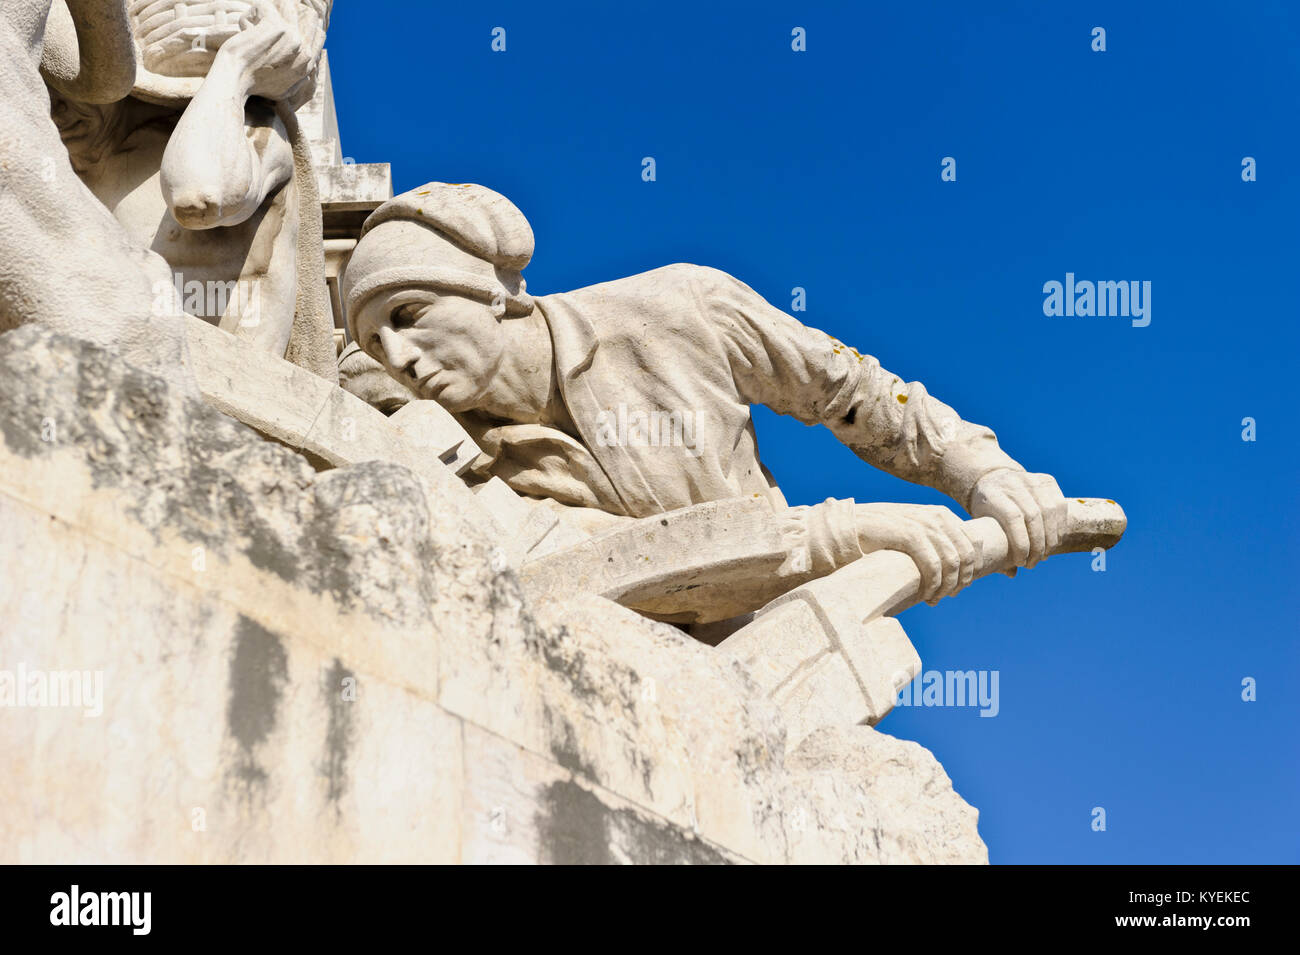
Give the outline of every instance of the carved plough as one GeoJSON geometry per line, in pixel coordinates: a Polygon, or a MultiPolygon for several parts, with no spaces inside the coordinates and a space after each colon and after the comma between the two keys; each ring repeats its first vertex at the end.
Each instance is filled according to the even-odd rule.
{"type": "MultiPolygon", "coordinates": [[[[921,575],[911,557],[897,551],[876,551],[819,578],[799,582],[788,573],[793,560],[767,501],[739,499],[707,503],[636,521],[524,564],[520,573],[526,588],[542,595],[590,591],[657,618],[676,621],[716,622],[732,611],[761,602],[761,592],[786,588],[755,611],[700,630],[722,636],[715,649],[746,663],[763,690],[783,712],[794,741],[821,726],[879,722],[894,707],[899,691],[921,672],[921,660],[895,617],[920,600],[921,575]]],[[[1052,554],[1107,550],[1119,541],[1127,525],[1123,510],[1113,500],[1069,499],[1065,531],[1052,554]]],[[[992,517],[965,521],[967,535],[982,550],[976,578],[1009,569],[1009,545],[1004,531],[992,517]]]]}

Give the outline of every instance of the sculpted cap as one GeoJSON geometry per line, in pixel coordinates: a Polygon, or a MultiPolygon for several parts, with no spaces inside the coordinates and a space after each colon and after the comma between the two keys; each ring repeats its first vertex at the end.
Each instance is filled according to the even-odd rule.
{"type": "Polygon", "coordinates": [[[449,292],[504,305],[504,314],[526,314],[533,308],[521,272],[533,256],[534,240],[532,229],[520,210],[505,197],[481,185],[434,182],[396,197],[378,208],[365,223],[359,243],[348,264],[343,283],[349,323],[381,293],[421,288],[436,292],[449,292]]]}

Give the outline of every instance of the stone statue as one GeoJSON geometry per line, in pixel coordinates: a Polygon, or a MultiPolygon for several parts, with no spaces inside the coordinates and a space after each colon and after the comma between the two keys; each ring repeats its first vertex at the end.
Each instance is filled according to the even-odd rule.
{"type": "Polygon", "coordinates": [[[521,273],[534,251],[528,221],[509,200],[481,186],[432,183],[389,201],[371,216],[343,279],[351,334],[362,349],[419,398],[436,400],[459,419],[484,452],[474,468],[482,477],[497,476],[521,494],[638,519],[709,501],[758,497],[801,525],[816,577],[877,551],[903,551],[921,571],[921,598],[932,603],[970,584],[980,564],[979,543],[947,507],[832,501],[814,507],[790,508],[760,460],[749,406],[759,403],[809,424],[823,424],[865,461],[896,476],[941,490],[971,513],[996,519],[1009,543],[1009,569],[1033,566],[1056,549],[1064,529],[1066,502],[1051,475],[1030,473],[1000,449],[992,430],[966,421],[917,382],[905,383],[868,356],[786,315],[737,279],[711,268],[680,264],[570,292],[532,298],[521,273]]]}
{"type": "MultiPolygon", "coordinates": [[[[15,713],[0,720],[0,861],[241,861],[387,861],[986,862],[971,810],[926,750],[873,731],[921,665],[896,616],[920,600],[935,602],[983,575],[1117,543],[1126,523],[1116,502],[1063,497],[1052,476],[1029,473],[982,427],[833,337],[796,321],[729,274],[685,263],[575,291],[532,297],[522,276],[535,248],[530,224],[509,200],[481,186],[432,183],[380,205],[355,245],[331,244],[331,281],[350,251],[338,292],[353,343],[335,360],[315,174],[293,110],[311,91],[331,6],[324,0],[2,0],[0,17],[0,373],[0,656],[19,662],[19,676],[0,670],[0,705],[58,707],[70,674],[96,675],[87,714],[15,713]],[[946,508],[837,500],[791,508],[760,459],[751,412],[754,403],[828,429],[870,465],[945,492],[975,517],[964,522],[946,508]],[[176,839],[178,811],[218,820],[203,839],[176,839]],[[138,813],[142,785],[160,809],[138,813]]],[[[371,191],[345,211],[348,231],[380,195],[371,191]]]]}
{"type": "Polygon", "coordinates": [[[28,323],[44,324],[115,349],[129,362],[163,375],[188,388],[185,338],[174,297],[157,294],[170,283],[171,272],[162,258],[131,237],[77,177],[50,114],[50,87],[59,95],[85,104],[109,104],[128,95],[136,79],[137,59],[128,24],[127,0],[8,0],[0,9],[0,96],[7,114],[0,136],[0,332],[28,323]]]}
{"type": "Polygon", "coordinates": [[[131,0],[129,25],[139,64],[129,98],[104,106],[67,94],[55,99],[54,115],[80,177],[137,241],[162,255],[172,267],[174,283],[185,310],[271,353],[286,358],[332,380],[336,374],[331,313],[325,288],[319,199],[309,149],[292,111],[311,97],[330,12],[330,0],[216,0],[200,3],[173,0],[131,0]]]}

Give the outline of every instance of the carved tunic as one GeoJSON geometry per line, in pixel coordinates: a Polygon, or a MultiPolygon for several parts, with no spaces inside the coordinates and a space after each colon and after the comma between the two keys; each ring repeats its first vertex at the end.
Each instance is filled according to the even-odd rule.
{"type": "Polygon", "coordinates": [[[1021,467],[1001,450],[991,429],[963,421],[950,407],[928,395],[920,382],[904,383],[867,356],[778,310],[741,281],[713,268],[677,264],[619,280],[535,299],[551,330],[560,391],[582,440],[537,424],[488,427],[467,415],[464,422],[486,451],[476,470],[497,475],[520,492],[639,518],[704,501],[762,494],[781,507],[785,502],[759,458],[750,405],[761,404],[808,424],[824,424],[866,461],[901,478],[936,488],[965,505],[976,481],[994,468],[1021,467]]]}

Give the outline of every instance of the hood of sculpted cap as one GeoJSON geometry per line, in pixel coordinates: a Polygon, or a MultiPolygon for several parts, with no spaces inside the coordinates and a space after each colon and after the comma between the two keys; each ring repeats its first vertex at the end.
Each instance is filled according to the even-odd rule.
{"type": "Polygon", "coordinates": [[[423,289],[433,292],[458,294],[488,302],[500,302],[506,315],[528,314],[533,307],[521,271],[532,258],[534,237],[526,218],[508,199],[483,186],[431,183],[389,200],[369,217],[345,271],[342,286],[350,334],[355,338],[354,321],[364,310],[399,291],[423,289]]]}

